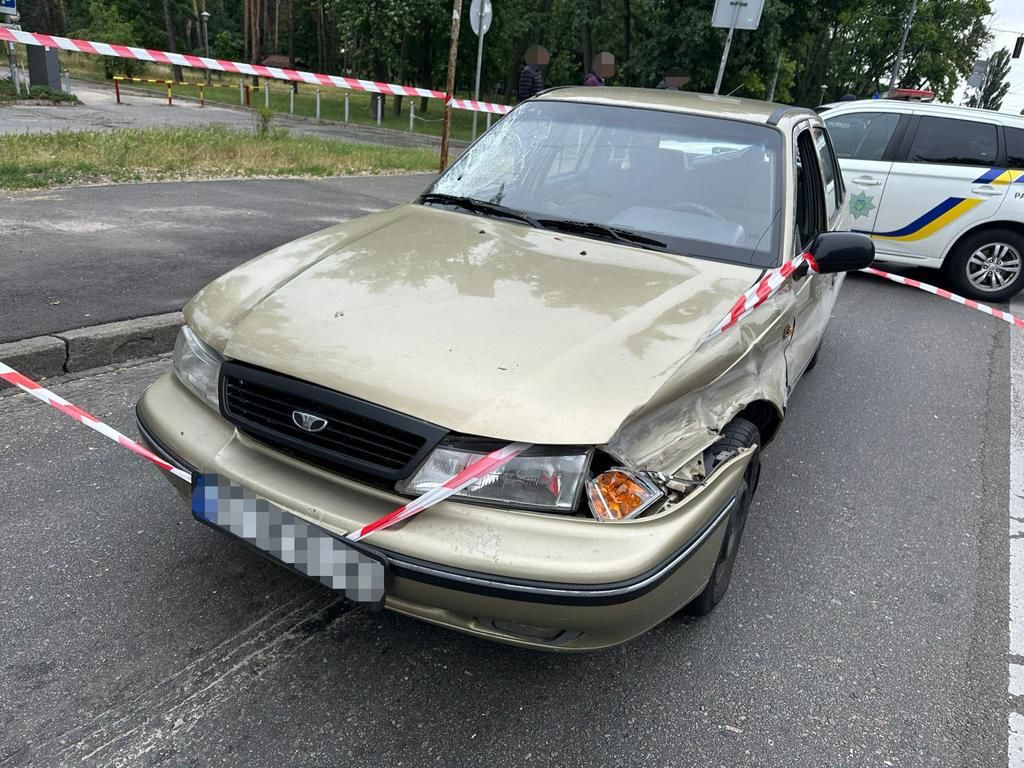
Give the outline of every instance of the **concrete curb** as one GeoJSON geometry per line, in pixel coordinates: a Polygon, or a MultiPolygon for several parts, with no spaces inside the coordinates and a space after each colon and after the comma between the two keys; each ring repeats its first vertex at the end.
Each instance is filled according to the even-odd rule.
{"type": "Polygon", "coordinates": [[[45,378],[128,361],[133,359],[158,355],[172,350],[180,327],[185,323],[181,311],[82,328],[0,344],[0,360],[31,378],[45,378]]]}

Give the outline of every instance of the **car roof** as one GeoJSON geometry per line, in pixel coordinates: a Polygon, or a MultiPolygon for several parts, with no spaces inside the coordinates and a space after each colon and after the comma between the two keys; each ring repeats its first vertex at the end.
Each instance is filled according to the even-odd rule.
{"type": "Polygon", "coordinates": [[[646,88],[595,87],[577,87],[552,88],[538,94],[535,99],[645,108],[718,117],[758,124],[775,125],[792,114],[801,116],[814,115],[813,111],[801,107],[743,98],[673,90],[646,88]]]}
{"type": "Polygon", "coordinates": [[[892,99],[864,99],[856,101],[838,102],[821,108],[822,118],[827,118],[834,109],[846,111],[852,108],[858,112],[868,107],[871,111],[890,111],[904,113],[915,112],[921,114],[931,114],[939,116],[972,118],[976,120],[983,119],[1024,127],[1024,117],[1010,113],[929,102],[922,102],[892,99]]]}

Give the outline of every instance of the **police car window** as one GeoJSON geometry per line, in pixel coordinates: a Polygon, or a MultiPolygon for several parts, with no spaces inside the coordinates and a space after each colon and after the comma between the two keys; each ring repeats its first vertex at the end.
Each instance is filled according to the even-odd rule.
{"type": "Polygon", "coordinates": [[[1012,168],[1019,169],[1024,169],[1024,130],[1011,128],[1006,127],[1005,131],[1007,158],[1007,165],[1012,168]]]}
{"type": "Polygon", "coordinates": [[[921,119],[907,158],[908,162],[959,165],[990,166],[994,164],[997,152],[997,130],[995,125],[972,121],[924,116],[921,119]]]}
{"type": "Polygon", "coordinates": [[[839,115],[825,120],[837,157],[844,159],[881,160],[899,122],[899,114],[893,113],[870,112],[839,115]]]}
{"type": "Polygon", "coordinates": [[[825,184],[825,199],[827,216],[830,221],[841,203],[842,195],[842,187],[839,174],[837,173],[835,161],[824,131],[816,126],[813,131],[825,184]]]}

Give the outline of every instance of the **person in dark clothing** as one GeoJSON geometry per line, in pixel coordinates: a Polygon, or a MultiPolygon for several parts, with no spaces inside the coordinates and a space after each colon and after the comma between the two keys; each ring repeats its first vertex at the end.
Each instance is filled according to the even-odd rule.
{"type": "Polygon", "coordinates": [[[549,53],[543,46],[535,45],[528,49],[525,57],[526,65],[521,72],[517,89],[517,97],[520,102],[530,98],[544,89],[544,81],[541,67],[549,62],[549,53]]]}

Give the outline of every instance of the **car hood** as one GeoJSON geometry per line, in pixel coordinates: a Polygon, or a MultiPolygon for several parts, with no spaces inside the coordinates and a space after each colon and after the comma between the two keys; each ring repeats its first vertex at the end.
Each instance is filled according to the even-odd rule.
{"type": "Polygon", "coordinates": [[[654,252],[441,209],[412,205],[359,220],[292,243],[218,279],[187,307],[189,323],[229,358],[271,369],[379,404],[464,434],[548,444],[603,444],[631,413],[642,410],[759,273],[754,269],[654,252]]]}

